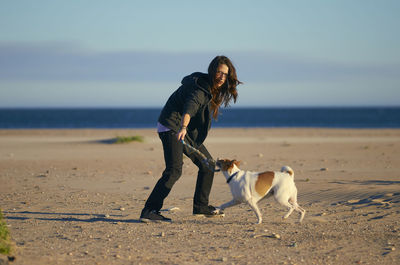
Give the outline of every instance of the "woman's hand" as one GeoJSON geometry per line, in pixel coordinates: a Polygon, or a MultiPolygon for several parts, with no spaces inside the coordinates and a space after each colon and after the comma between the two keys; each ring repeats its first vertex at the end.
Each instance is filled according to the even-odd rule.
{"type": "Polygon", "coordinates": [[[185,136],[187,132],[187,127],[189,123],[191,118],[189,114],[185,113],[183,116],[182,120],[181,127],[177,135],[178,142],[179,141],[184,140],[185,136]]]}
{"type": "Polygon", "coordinates": [[[178,132],[177,137],[178,141],[184,140],[185,136],[187,132],[187,128],[185,127],[181,127],[180,131],[178,132]]]}

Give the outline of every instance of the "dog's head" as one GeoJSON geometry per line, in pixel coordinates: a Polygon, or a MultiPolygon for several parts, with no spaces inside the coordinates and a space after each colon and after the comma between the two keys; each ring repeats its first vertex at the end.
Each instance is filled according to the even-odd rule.
{"type": "Polygon", "coordinates": [[[216,161],[216,165],[222,170],[220,171],[225,171],[229,173],[231,172],[231,171],[235,165],[238,167],[239,167],[240,163],[240,161],[235,160],[223,159],[219,159],[216,161]]]}

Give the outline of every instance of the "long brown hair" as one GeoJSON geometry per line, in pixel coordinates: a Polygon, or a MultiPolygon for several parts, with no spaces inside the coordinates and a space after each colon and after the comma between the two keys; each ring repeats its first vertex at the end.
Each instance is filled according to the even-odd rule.
{"type": "Polygon", "coordinates": [[[236,70],[233,64],[230,59],[225,56],[216,56],[211,62],[208,68],[208,72],[209,78],[211,82],[211,92],[212,96],[211,105],[212,115],[215,120],[217,119],[219,112],[219,108],[223,103],[226,108],[232,99],[235,104],[238,96],[237,88],[236,90],[237,85],[242,84],[237,78],[236,70]],[[229,69],[227,78],[222,86],[218,88],[215,82],[215,79],[218,67],[223,64],[227,65],[229,69]]]}

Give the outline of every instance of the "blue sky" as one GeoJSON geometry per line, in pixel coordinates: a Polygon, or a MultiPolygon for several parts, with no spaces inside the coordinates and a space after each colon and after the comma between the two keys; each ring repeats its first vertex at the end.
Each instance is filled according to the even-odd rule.
{"type": "Polygon", "coordinates": [[[399,106],[400,92],[400,17],[400,1],[377,1],[368,0],[302,1],[166,1],[27,1],[21,0],[0,2],[0,107],[161,107],[167,98],[179,85],[182,77],[195,71],[205,71],[214,56],[223,54],[231,58],[237,69],[239,79],[244,82],[239,88],[238,106],[399,106]]]}

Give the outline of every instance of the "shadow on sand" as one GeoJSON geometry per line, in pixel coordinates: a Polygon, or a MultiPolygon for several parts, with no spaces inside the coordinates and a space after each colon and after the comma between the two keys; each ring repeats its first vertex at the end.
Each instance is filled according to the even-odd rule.
{"type": "Polygon", "coordinates": [[[375,180],[364,180],[366,181],[359,180],[355,180],[353,181],[336,181],[330,182],[328,183],[339,184],[343,184],[348,185],[346,184],[364,185],[399,185],[400,183],[400,181],[393,181],[375,180]]]}
{"type": "Polygon", "coordinates": [[[115,144],[119,141],[118,140],[117,138],[108,138],[110,139],[105,139],[92,141],[92,143],[107,144],[115,144]]]}
{"type": "Polygon", "coordinates": [[[82,222],[91,223],[98,222],[119,223],[117,222],[124,223],[142,223],[137,219],[121,219],[125,216],[121,215],[114,215],[106,216],[102,214],[75,213],[60,213],[42,212],[20,211],[18,212],[4,211],[5,219],[16,220],[28,220],[30,219],[46,221],[51,221],[74,222],[82,222]],[[52,216],[50,217],[44,217],[46,216],[52,216]]]}

